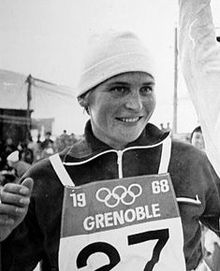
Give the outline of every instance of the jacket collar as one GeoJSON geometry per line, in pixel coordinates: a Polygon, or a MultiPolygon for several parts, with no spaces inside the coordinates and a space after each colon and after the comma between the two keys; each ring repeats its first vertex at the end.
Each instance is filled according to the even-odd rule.
{"type": "MultiPolygon", "coordinates": [[[[90,121],[88,121],[85,127],[84,134],[81,139],[77,142],[68,150],[63,153],[65,161],[69,161],[68,157],[72,160],[71,158],[82,159],[88,158],[101,152],[102,152],[113,149],[109,146],[95,137],[92,131],[91,125],[90,121]]],[[[134,141],[128,144],[126,147],[145,146],[149,146],[157,144],[162,143],[165,138],[169,135],[169,132],[164,132],[159,129],[154,125],[150,123],[148,123],[143,131],[139,137],[134,141]]]]}

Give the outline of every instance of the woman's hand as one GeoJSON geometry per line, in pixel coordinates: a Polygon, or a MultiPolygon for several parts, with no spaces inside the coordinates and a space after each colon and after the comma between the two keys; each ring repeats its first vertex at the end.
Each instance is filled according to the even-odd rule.
{"type": "Polygon", "coordinates": [[[15,228],[21,223],[25,216],[27,212],[30,200],[30,198],[33,186],[33,179],[27,177],[21,184],[9,183],[6,184],[0,188],[0,242],[7,238],[14,228],[15,228]]]}

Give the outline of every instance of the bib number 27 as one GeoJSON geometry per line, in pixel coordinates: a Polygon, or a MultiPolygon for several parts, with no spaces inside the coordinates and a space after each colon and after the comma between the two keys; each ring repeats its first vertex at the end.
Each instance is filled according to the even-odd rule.
{"type": "MultiPolygon", "coordinates": [[[[82,268],[87,266],[87,261],[90,256],[95,253],[99,252],[103,253],[107,255],[109,259],[109,264],[100,267],[93,271],[109,271],[117,265],[121,260],[119,253],[114,246],[108,243],[104,242],[98,242],[90,244],[81,250],[76,260],[77,268],[82,268]]],[[[169,238],[169,229],[162,229],[160,230],[144,232],[128,236],[128,244],[129,246],[137,244],[151,240],[158,240],[154,246],[152,256],[150,260],[146,264],[143,271],[152,271],[155,265],[159,260],[160,254],[163,248],[167,242],[169,238]]]]}

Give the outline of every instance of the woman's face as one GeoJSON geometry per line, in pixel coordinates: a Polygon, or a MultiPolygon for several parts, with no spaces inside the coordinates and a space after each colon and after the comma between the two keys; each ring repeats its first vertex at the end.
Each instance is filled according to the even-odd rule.
{"type": "Polygon", "coordinates": [[[126,73],[120,74],[107,80],[96,87],[90,94],[88,98],[88,108],[91,119],[91,123],[94,135],[99,139],[114,148],[121,149],[130,142],[134,141],[142,132],[150,118],[155,108],[155,103],[156,105],[154,90],[155,82],[152,76],[143,72],[130,72],[126,73]]]}

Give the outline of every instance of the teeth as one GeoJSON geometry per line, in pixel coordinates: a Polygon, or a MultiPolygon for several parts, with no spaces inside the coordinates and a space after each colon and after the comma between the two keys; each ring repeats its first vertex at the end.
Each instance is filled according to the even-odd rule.
{"type": "Polygon", "coordinates": [[[138,116],[137,118],[122,118],[121,120],[124,122],[135,122],[139,120],[138,116]]]}

